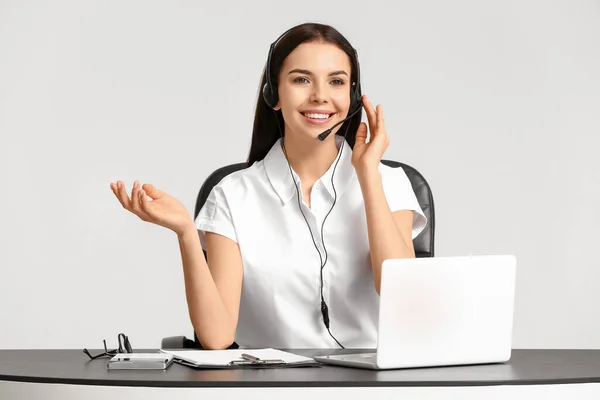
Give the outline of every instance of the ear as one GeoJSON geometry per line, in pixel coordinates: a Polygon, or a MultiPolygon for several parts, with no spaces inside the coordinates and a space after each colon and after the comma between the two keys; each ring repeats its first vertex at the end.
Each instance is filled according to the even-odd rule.
{"type": "Polygon", "coordinates": [[[279,100],[278,102],[274,108],[272,108],[276,111],[279,111],[281,108],[279,100]]]}

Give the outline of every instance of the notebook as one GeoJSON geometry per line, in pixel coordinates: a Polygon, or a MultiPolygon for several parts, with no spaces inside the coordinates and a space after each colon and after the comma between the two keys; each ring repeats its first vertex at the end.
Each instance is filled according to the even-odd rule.
{"type": "Polygon", "coordinates": [[[320,364],[311,358],[297,355],[292,353],[270,348],[265,349],[246,349],[224,350],[181,350],[177,351],[165,350],[161,350],[161,352],[173,355],[175,362],[194,368],[203,369],[220,369],[243,368],[277,368],[300,367],[316,367],[320,364]]]}

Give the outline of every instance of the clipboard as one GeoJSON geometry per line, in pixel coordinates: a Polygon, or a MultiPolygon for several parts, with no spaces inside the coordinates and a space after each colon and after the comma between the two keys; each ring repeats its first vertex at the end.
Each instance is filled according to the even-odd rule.
{"type": "Polygon", "coordinates": [[[321,364],[309,357],[299,356],[295,354],[273,349],[238,349],[236,350],[192,350],[172,351],[162,350],[160,351],[172,355],[175,363],[195,369],[260,369],[283,368],[314,367],[321,367],[321,364]]]}

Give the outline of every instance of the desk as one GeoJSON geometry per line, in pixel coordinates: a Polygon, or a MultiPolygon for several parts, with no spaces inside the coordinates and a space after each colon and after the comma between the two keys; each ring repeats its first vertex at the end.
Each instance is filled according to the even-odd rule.
{"type": "MultiPolygon", "coordinates": [[[[600,350],[524,350],[513,350],[511,360],[504,364],[494,364],[380,371],[363,370],[344,367],[335,367],[246,370],[195,370],[174,363],[165,371],[109,371],[106,367],[107,359],[89,360],[81,350],[0,350],[0,399],[101,399],[206,399],[217,398],[221,400],[245,398],[273,398],[289,400],[302,399],[333,399],[351,394],[364,399],[429,399],[491,399],[510,398],[579,399],[600,399],[600,350]]],[[[347,350],[287,350],[300,355],[341,354],[351,352],[347,350]]]]}

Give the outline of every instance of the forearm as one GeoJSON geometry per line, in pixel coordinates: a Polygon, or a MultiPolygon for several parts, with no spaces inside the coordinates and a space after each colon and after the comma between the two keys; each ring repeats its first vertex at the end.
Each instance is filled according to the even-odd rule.
{"type": "Polygon", "coordinates": [[[221,349],[229,347],[234,340],[235,328],[232,318],[223,301],[206,262],[195,226],[191,225],[186,231],[178,236],[183,266],[185,289],[190,318],[195,331],[204,349],[221,349]]]}
{"type": "Polygon", "coordinates": [[[414,250],[407,244],[407,240],[403,237],[394,220],[384,192],[381,175],[378,169],[374,169],[366,171],[361,171],[358,175],[365,206],[370,255],[376,292],[380,293],[381,273],[381,269],[382,263],[385,259],[414,257],[414,250]]]}

